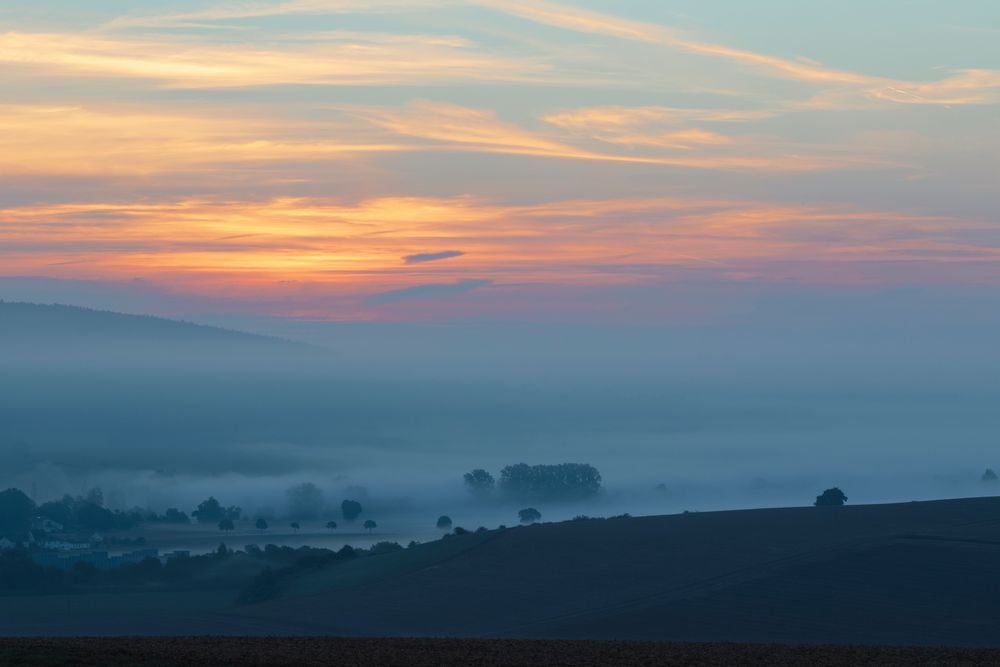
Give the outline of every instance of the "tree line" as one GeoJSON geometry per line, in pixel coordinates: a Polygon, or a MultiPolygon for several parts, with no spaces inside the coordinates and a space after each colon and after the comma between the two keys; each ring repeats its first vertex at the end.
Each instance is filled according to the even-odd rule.
{"type": "Polygon", "coordinates": [[[463,478],[467,489],[474,494],[480,496],[491,496],[496,490],[504,498],[515,500],[541,500],[560,501],[583,500],[594,497],[600,493],[602,480],[600,472],[592,465],[584,463],[566,463],[550,465],[545,464],[531,465],[524,463],[517,463],[503,468],[499,473],[499,483],[494,476],[484,469],[475,469],[465,474],[463,478]]]}

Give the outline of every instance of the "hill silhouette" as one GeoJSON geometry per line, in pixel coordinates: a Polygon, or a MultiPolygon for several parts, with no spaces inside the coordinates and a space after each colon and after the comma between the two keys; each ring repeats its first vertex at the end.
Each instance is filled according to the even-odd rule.
{"type": "Polygon", "coordinates": [[[125,356],[131,361],[144,355],[162,360],[167,353],[180,355],[179,362],[187,356],[230,357],[241,354],[301,355],[318,351],[309,346],[287,340],[152,316],[125,314],[66,305],[0,301],[0,355],[25,359],[92,360],[96,354],[107,362],[125,356]]]}

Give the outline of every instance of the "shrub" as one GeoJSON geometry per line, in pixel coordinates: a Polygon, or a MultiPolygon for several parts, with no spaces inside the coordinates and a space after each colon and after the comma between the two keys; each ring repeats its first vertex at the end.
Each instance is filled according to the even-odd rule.
{"type": "Polygon", "coordinates": [[[541,513],[537,509],[529,507],[521,510],[518,513],[519,520],[523,524],[531,524],[539,521],[542,517],[541,513]]]}

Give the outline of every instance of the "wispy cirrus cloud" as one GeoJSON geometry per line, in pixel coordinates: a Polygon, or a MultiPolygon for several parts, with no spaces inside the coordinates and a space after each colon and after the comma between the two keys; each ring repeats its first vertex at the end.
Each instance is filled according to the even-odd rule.
{"type": "MultiPolygon", "coordinates": [[[[905,104],[937,104],[946,105],[991,104],[1000,102],[1000,70],[982,69],[959,69],[947,77],[933,81],[911,81],[829,67],[806,57],[791,59],[724,45],[690,37],[668,26],[618,17],[614,15],[547,0],[471,0],[471,4],[498,11],[536,23],[571,31],[603,35],[619,39],[660,45],[689,53],[715,58],[750,67],[763,74],[823,86],[847,86],[855,89],[858,94],[873,100],[905,104]]],[[[435,10],[463,4],[447,0],[374,0],[370,3],[357,0],[293,0],[288,2],[223,5],[194,12],[148,16],[125,16],[110,22],[107,27],[114,28],[142,26],[147,27],[181,26],[194,23],[300,14],[318,14],[400,12],[435,10]]]]}
{"type": "Polygon", "coordinates": [[[160,14],[143,14],[135,13],[116,18],[106,24],[105,28],[156,27],[183,27],[193,25],[201,26],[221,21],[291,15],[348,14],[352,13],[375,14],[386,12],[398,12],[419,11],[457,4],[449,0],[291,0],[284,2],[254,2],[232,3],[207,7],[198,11],[160,14]]]}
{"type": "Polygon", "coordinates": [[[572,136],[557,137],[545,132],[526,128],[500,119],[495,112],[447,103],[415,101],[403,107],[339,107],[345,111],[399,136],[427,139],[438,143],[442,149],[592,161],[601,161],[725,170],[811,171],[862,166],[873,167],[900,166],[884,160],[863,155],[847,155],[837,152],[783,150],[781,146],[756,146],[748,144],[749,150],[688,155],[687,150],[695,147],[722,146],[738,142],[719,134],[696,130],[656,135],[628,134],[605,134],[592,137],[606,142],[657,149],[682,149],[681,151],[613,152],[603,148],[572,144],[572,136]]]}
{"type": "Polygon", "coordinates": [[[549,78],[549,67],[523,58],[494,55],[472,48],[468,41],[424,36],[388,35],[332,32],[320,38],[264,42],[223,43],[159,35],[128,38],[82,33],[43,33],[9,32],[0,35],[0,63],[32,75],[83,76],[148,80],[169,87],[198,88],[225,88],[296,84],[370,86],[426,84],[453,81],[541,81],[549,78]]]}
{"type": "MultiPolygon", "coordinates": [[[[544,118],[547,122],[535,130],[502,120],[494,111],[418,100],[405,106],[344,106],[322,120],[249,115],[246,109],[223,105],[200,108],[199,114],[180,106],[158,108],[0,105],[0,173],[139,175],[166,172],[203,174],[206,167],[226,165],[230,171],[235,167],[284,162],[312,163],[356,160],[364,156],[398,153],[473,152],[542,158],[725,170],[812,171],[863,166],[878,168],[896,165],[860,152],[853,154],[816,147],[783,146],[768,140],[755,141],[747,137],[737,138],[697,128],[672,129],[621,121],[606,122],[577,111],[569,123],[564,115],[544,118]]],[[[650,116],[639,109],[637,118],[642,122],[650,116]]]]}
{"type": "Polygon", "coordinates": [[[300,119],[293,123],[275,118],[248,116],[244,110],[228,107],[202,107],[199,112],[180,108],[49,106],[0,104],[0,173],[11,174],[137,175],[167,172],[199,171],[206,179],[205,168],[210,165],[255,164],[282,161],[308,161],[346,159],[368,153],[402,152],[418,149],[404,144],[367,141],[358,129],[331,121],[319,122],[300,119]]]}
{"type": "MultiPolygon", "coordinates": [[[[114,19],[116,3],[81,3],[73,26],[34,10],[9,9],[0,38],[0,200],[32,204],[0,210],[0,272],[101,280],[158,279],[171,290],[234,296],[334,293],[350,318],[396,310],[432,311],[433,296],[390,300],[376,308],[367,299],[426,286],[457,286],[472,276],[498,287],[477,294],[479,304],[543,284],[572,286],[579,293],[662,282],[666,273],[704,272],[730,279],[845,281],[858,274],[919,282],[927,274],[998,281],[993,174],[996,142],[989,110],[945,108],[996,103],[1000,92],[996,58],[978,46],[912,58],[883,56],[881,44],[847,46],[818,32],[816,48],[831,64],[789,55],[790,44],[810,43],[812,9],[753,31],[693,7],[684,22],[735,38],[705,38],[700,30],[678,30],[650,5],[598,11],[560,0],[261,0],[244,2],[148,3],[114,19]]],[[[892,40],[904,50],[928,51],[922,33],[907,23],[892,40]]],[[[914,22],[935,30],[933,12],[914,11],[914,22]]],[[[847,18],[837,27],[855,35],[847,18]]],[[[892,21],[888,10],[869,18],[892,21]]]]}
{"type": "Polygon", "coordinates": [[[669,110],[647,107],[630,109],[625,107],[581,109],[549,115],[543,118],[545,122],[606,143],[634,146],[648,146],[667,149],[688,150],[699,147],[732,145],[740,142],[738,138],[695,127],[677,128],[679,124],[694,114],[673,113],[669,110]]]}
{"type": "Polygon", "coordinates": [[[534,22],[566,30],[610,36],[615,38],[661,45],[695,54],[718,58],[737,64],[752,67],[763,74],[800,81],[820,86],[848,86],[858,89],[858,93],[874,99],[907,104],[938,104],[943,105],[992,104],[1000,102],[1000,70],[976,69],[957,70],[950,76],[931,82],[908,81],[828,67],[806,58],[789,59],[690,38],[671,28],[657,24],[621,18],[613,15],[545,0],[473,0],[477,4],[534,22]]]}

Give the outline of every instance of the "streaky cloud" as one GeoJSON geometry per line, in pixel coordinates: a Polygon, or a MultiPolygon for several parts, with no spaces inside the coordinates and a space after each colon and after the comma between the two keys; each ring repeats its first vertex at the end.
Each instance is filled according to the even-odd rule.
{"type": "Polygon", "coordinates": [[[419,253],[408,255],[403,258],[405,263],[409,264],[424,263],[453,258],[465,255],[463,251],[448,250],[439,252],[419,253]]]}

